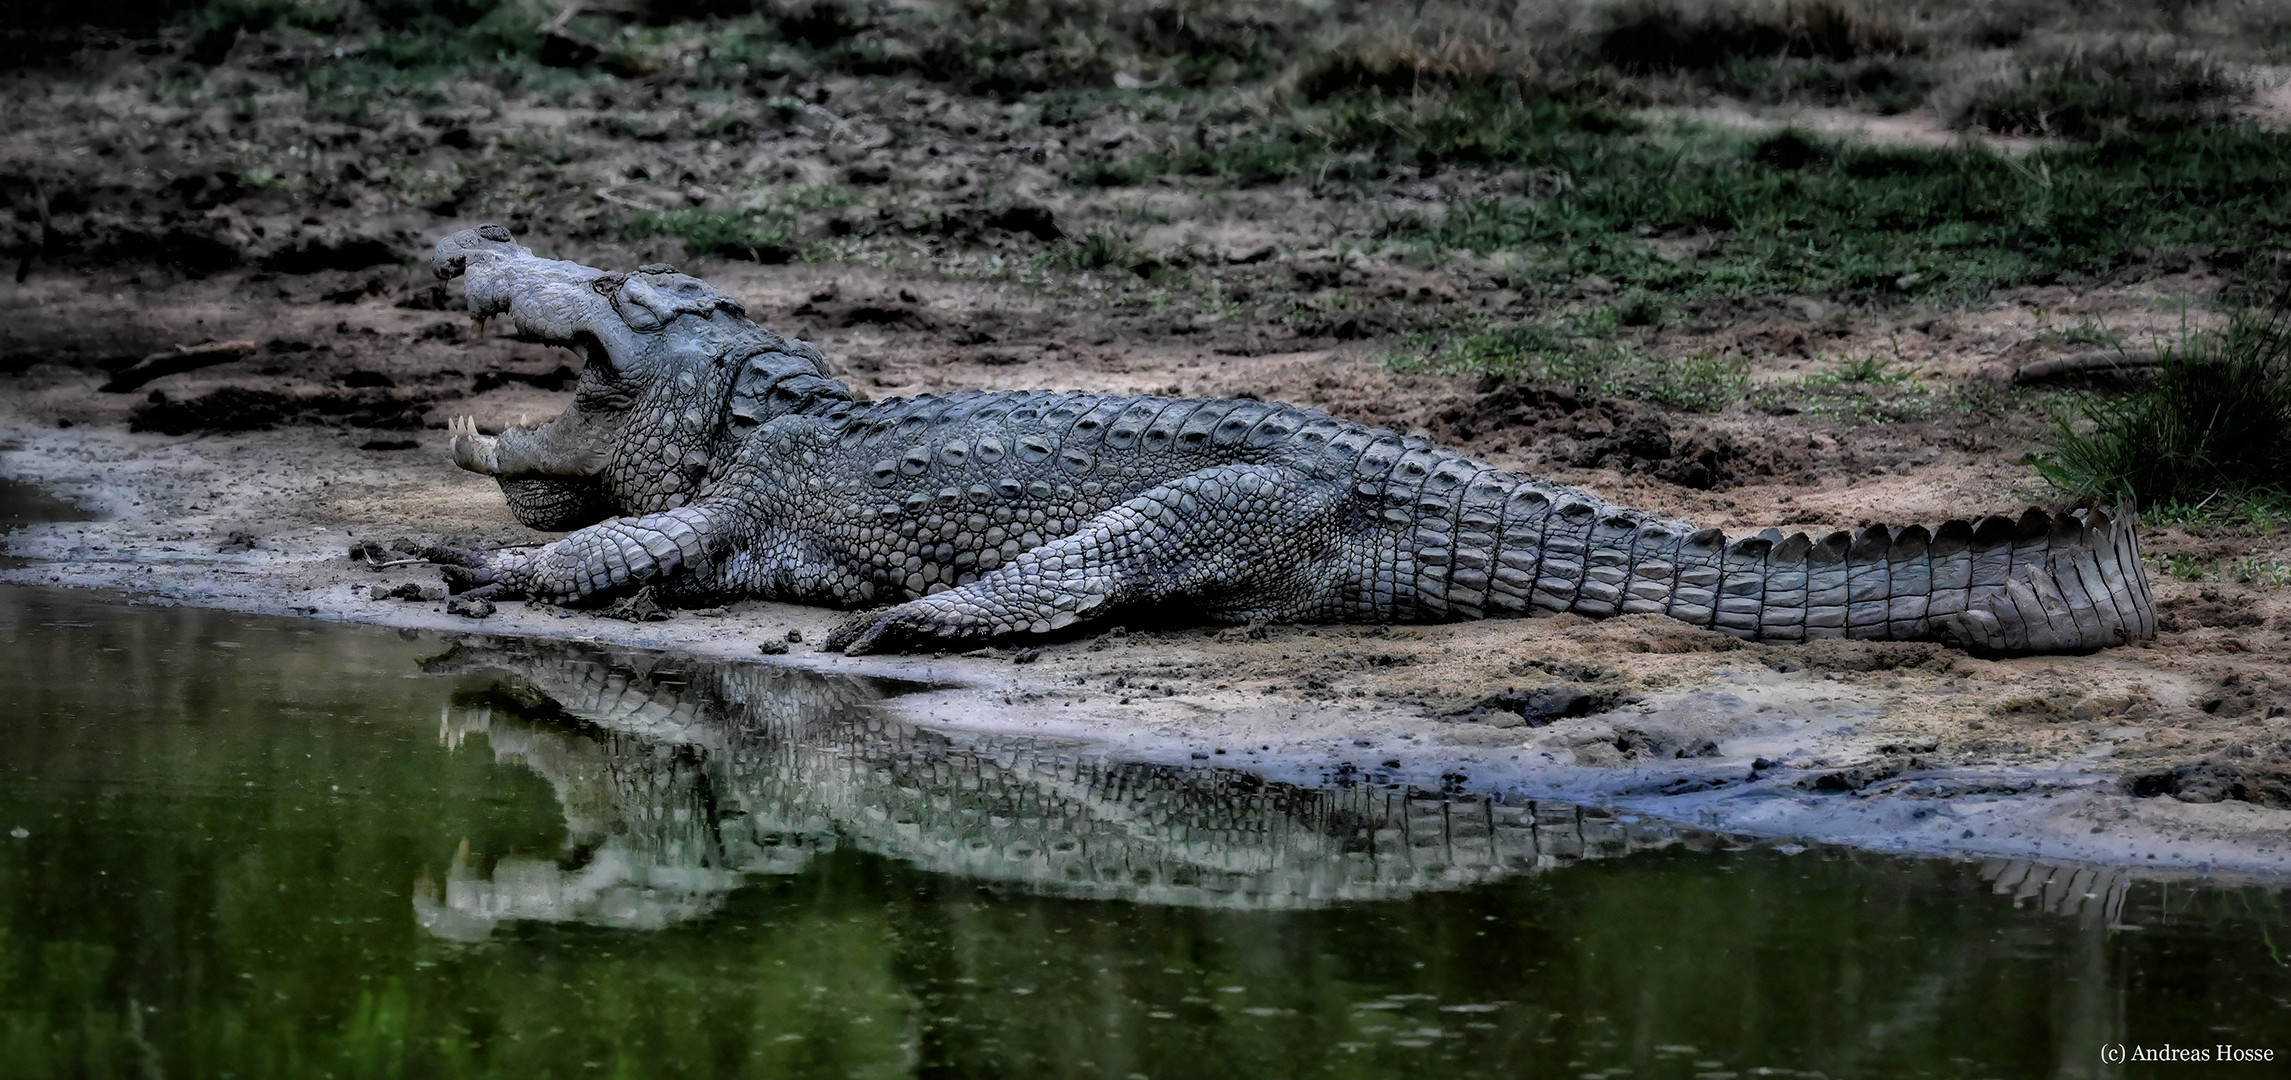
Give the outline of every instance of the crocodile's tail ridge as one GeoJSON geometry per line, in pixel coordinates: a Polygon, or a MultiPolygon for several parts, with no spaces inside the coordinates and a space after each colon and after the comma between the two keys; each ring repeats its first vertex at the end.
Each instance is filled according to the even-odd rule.
{"type": "Polygon", "coordinates": [[[1800,640],[1828,637],[1887,640],[1944,640],[1975,651],[2002,653],[2076,652],[2150,638],[2157,631],[2154,606],[2138,548],[2133,512],[2093,509],[2054,514],[2033,507],[2019,516],[1951,520],[1935,528],[1873,526],[1814,539],[1803,533],[1785,538],[1776,529],[1726,544],[1720,566],[1709,625],[1724,632],[1761,640],[1800,640]]]}
{"type": "MultiPolygon", "coordinates": [[[[2139,551],[2133,509],[2123,506],[2115,516],[2097,508],[2053,515],[2032,507],[2017,522],[1995,516],[1970,527],[1970,555],[1976,574],[1964,610],[1936,620],[1935,629],[1944,639],[1974,650],[2017,653],[2079,651],[2152,638],[2158,629],[2154,604],[2139,551]],[[2004,562],[2001,583],[1996,567],[1982,564],[2004,562]],[[2003,541],[2009,527],[2010,547],[2003,541]]],[[[1951,522],[1936,538],[1949,534],[1951,522]]]]}

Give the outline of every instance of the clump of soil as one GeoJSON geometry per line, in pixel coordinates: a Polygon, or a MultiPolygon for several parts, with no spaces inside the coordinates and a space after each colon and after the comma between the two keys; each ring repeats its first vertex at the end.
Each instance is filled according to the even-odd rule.
{"type": "Polygon", "coordinates": [[[1671,449],[1668,431],[1660,418],[1644,407],[1627,401],[1586,396],[1567,389],[1513,381],[1497,375],[1487,375],[1475,386],[1476,396],[1441,409],[1424,424],[1434,441],[1463,445],[1526,446],[1554,437],[1603,441],[1624,430],[1654,433],[1642,436],[1639,447],[1667,458],[1671,449]]]}
{"type": "Polygon", "coordinates": [[[1603,712],[1638,700],[1619,687],[1589,687],[1567,683],[1553,683],[1528,690],[1511,689],[1482,698],[1458,714],[1459,718],[1487,724],[1499,728],[1520,726],[1543,727],[1559,720],[1603,712]]]}
{"type": "Polygon", "coordinates": [[[1811,464],[1812,450],[1700,428],[1674,432],[1672,420],[1653,407],[1630,401],[1587,395],[1567,388],[1514,381],[1499,375],[1483,375],[1472,397],[1449,404],[1435,412],[1424,427],[1436,441],[1485,449],[1533,449],[1579,468],[1611,467],[1627,474],[1646,474],[1691,490],[1721,491],[1777,478],[1797,476],[1811,464]]]}
{"type": "Polygon", "coordinates": [[[2234,745],[2211,759],[2131,776],[2126,779],[2126,790],[2135,797],[2150,798],[2168,795],[2189,803],[2243,802],[2275,809],[2291,809],[2291,739],[2261,751],[2248,745],[2234,745]]]}
{"type": "Polygon", "coordinates": [[[2196,697],[2191,704],[2209,714],[2225,718],[2259,717],[2271,719],[2291,713],[2291,681],[2264,671],[2246,670],[2231,668],[2219,674],[2210,688],[2196,697]]]}
{"type": "Polygon", "coordinates": [[[1668,482],[1694,490],[1723,491],[1774,479],[1794,476],[1805,470],[1810,461],[1806,451],[1789,449],[1766,442],[1740,439],[1726,432],[1698,431],[1678,441],[1670,458],[1640,467],[1668,482]]]}
{"type": "Polygon", "coordinates": [[[1884,642],[1825,639],[1782,647],[1759,646],[1761,662],[1773,670],[1784,673],[1804,671],[1861,673],[1907,670],[1918,670],[1942,673],[1950,671],[1963,654],[1942,644],[1926,642],[1884,642]]]}
{"type": "Polygon", "coordinates": [[[579,377],[569,365],[561,364],[549,372],[538,374],[523,373],[511,371],[488,371],[479,373],[474,380],[472,394],[482,394],[515,383],[550,392],[563,391],[573,386],[579,377]]]}
{"type": "Polygon", "coordinates": [[[429,403],[388,394],[329,394],[301,395],[233,386],[227,386],[187,400],[176,400],[157,390],[129,412],[129,431],[148,431],[171,435],[269,430],[284,424],[315,423],[371,429],[418,429],[425,426],[429,403]]]}
{"type": "Polygon", "coordinates": [[[2231,629],[2255,627],[2265,624],[2266,616],[2255,607],[2249,594],[2238,592],[2224,592],[2217,587],[2205,586],[2194,597],[2177,597],[2160,601],[2158,605],[2159,625],[2166,630],[2190,630],[2208,627],[2231,629]]]}

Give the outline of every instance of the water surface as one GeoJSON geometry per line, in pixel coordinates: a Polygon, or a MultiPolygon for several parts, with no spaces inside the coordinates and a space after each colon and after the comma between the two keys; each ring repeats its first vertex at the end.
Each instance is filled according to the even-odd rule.
{"type": "Polygon", "coordinates": [[[429,637],[182,609],[131,608],[65,592],[0,591],[0,1076],[821,1076],[2108,1076],[2105,1044],[2291,1046],[2291,913],[2272,889],[2159,883],[2077,866],[1908,860],[1742,842],[1561,805],[1520,805],[1362,784],[1316,789],[1269,784],[1243,771],[1122,764],[1069,745],[955,739],[900,723],[879,705],[899,685],[589,649],[429,637]]]}

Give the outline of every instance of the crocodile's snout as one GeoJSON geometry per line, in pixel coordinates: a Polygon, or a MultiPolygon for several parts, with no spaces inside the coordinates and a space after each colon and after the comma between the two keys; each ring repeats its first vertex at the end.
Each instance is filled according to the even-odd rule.
{"type": "Polygon", "coordinates": [[[458,231],[440,240],[433,251],[433,267],[439,279],[448,279],[463,275],[472,257],[531,258],[533,253],[529,249],[515,243],[512,233],[504,226],[488,222],[472,229],[458,231]]]}

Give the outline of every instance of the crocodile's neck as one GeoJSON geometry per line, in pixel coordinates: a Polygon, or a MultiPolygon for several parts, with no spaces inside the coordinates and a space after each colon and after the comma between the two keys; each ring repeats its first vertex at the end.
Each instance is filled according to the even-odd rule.
{"type": "Polygon", "coordinates": [[[773,346],[732,362],[728,391],[727,411],[734,426],[762,425],[780,417],[797,414],[817,415],[854,402],[848,386],[828,374],[826,360],[807,344],[773,338],[773,346]]]}

